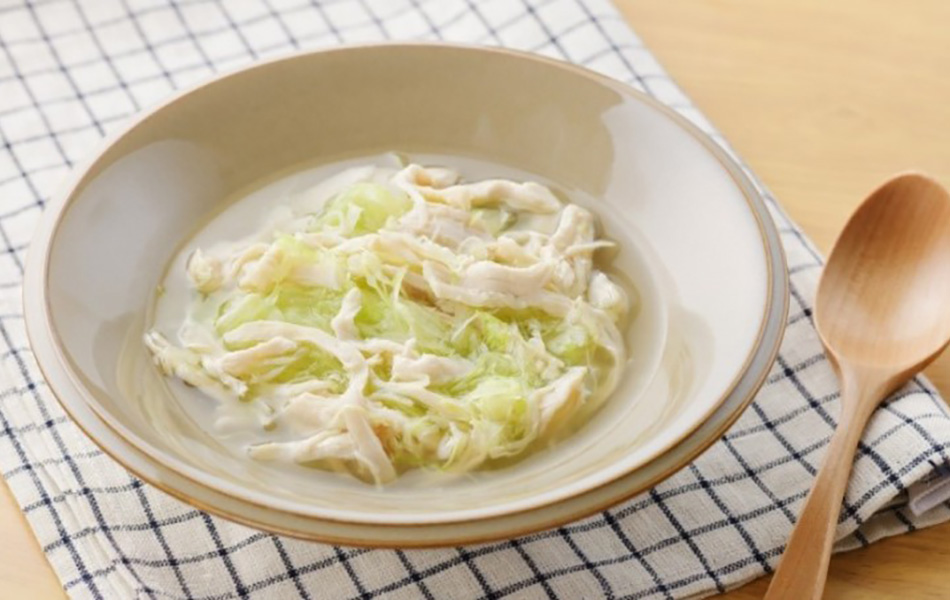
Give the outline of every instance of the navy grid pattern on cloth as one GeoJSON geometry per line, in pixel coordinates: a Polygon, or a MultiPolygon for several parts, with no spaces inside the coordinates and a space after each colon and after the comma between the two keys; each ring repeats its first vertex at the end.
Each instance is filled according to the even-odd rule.
{"type": "MultiPolygon", "coordinates": [[[[275,53],[366,40],[424,38],[511,46],[582,64],[641,88],[687,116],[722,144],[722,139],[687,100],[606,0],[0,0],[0,472],[11,488],[69,595],[78,598],[444,598],[674,598],[703,596],[735,586],[772,570],[833,428],[839,390],[816,337],[811,306],[822,258],[770,196],[768,204],[781,232],[791,270],[792,302],[787,335],[778,361],[755,403],[721,441],[686,469],[645,494],[600,515],[550,531],[510,541],[456,549],[400,551],[346,549],[276,537],[208,516],[140,483],[96,449],[63,414],[41,378],[26,343],[19,294],[26,246],[52,186],[106,134],[134,113],[176,90],[225,70],[275,53]]],[[[862,443],[839,527],[842,550],[950,518],[950,505],[943,503],[919,516],[908,511],[909,486],[932,477],[946,461],[950,436],[950,414],[928,382],[916,379],[877,412],[862,443]]]]}

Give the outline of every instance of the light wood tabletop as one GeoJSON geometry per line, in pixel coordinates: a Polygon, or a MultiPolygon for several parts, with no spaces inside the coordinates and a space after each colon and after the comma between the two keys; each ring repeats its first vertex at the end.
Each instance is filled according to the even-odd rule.
{"type": "MultiPolygon", "coordinates": [[[[950,3],[945,0],[836,0],[615,0],[667,69],[777,196],[822,250],[827,250],[853,208],[875,186],[896,171],[922,169],[950,187],[950,61],[950,3]]],[[[946,598],[950,593],[950,524],[944,524],[833,558],[826,597],[847,599],[946,598]]],[[[62,599],[61,589],[7,488],[0,484],[0,598],[62,599]]],[[[944,395],[950,398],[950,355],[945,355],[927,371],[944,395]]],[[[763,579],[721,597],[732,600],[762,597],[768,582],[763,579]]]]}

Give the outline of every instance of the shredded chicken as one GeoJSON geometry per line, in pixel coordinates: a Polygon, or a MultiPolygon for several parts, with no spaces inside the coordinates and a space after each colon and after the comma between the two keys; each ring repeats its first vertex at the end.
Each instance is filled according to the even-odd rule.
{"type": "Polygon", "coordinates": [[[355,318],[362,306],[362,294],[358,288],[351,288],[344,297],[342,303],[339,313],[335,316],[331,322],[331,327],[335,335],[341,340],[354,340],[359,338],[359,333],[354,321],[355,318]]]}
{"type": "Polygon", "coordinates": [[[540,407],[540,421],[542,430],[547,428],[559,412],[573,402],[577,402],[581,398],[583,381],[587,371],[586,367],[572,367],[563,375],[550,384],[533,392],[540,407]]]}
{"type": "Polygon", "coordinates": [[[210,293],[215,291],[220,288],[223,282],[223,266],[220,261],[215,257],[204,254],[200,249],[196,249],[188,261],[186,269],[189,277],[195,287],[199,292],[206,293],[210,293]]]}
{"type": "Polygon", "coordinates": [[[433,383],[445,383],[464,376],[471,372],[474,366],[470,361],[464,359],[438,356],[429,354],[416,358],[400,355],[393,357],[392,374],[394,380],[405,381],[414,381],[423,380],[433,383]]]}
{"type": "MultiPolygon", "coordinates": [[[[623,288],[595,266],[594,253],[611,242],[597,238],[593,214],[580,206],[562,203],[550,189],[538,183],[495,179],[466,183],[453,170],[411,164],[399,170],[356,169],[337,176],[343,185],[316,214],[297,215],[286,206],[263,221],[264,232],[253,238],[193,251],[186,264],[186,275],[196,294],[174,342],[158,331],[149,331],[144,340],[162,372],[201,389],[221,404],[221,432],[260,427],[247,452],[254,460],[322,466],[344,470],[379,484],[390,482],[405,470],[421,466],[459,472],[475,469],[494,459],[518,455],[537,440],[563,429],[583,405],[597,405],[616,387],[626,356],[620,325],[629,303],[623,288]]],[[[302,206],[316,206],[316,196],[306,194],[302,206]]]]}
{"type": "Polygon", "coordinates": [[[489,180],[468,184],[439,187],[422,183],[426,181],[435,182],[433,172],[414,165],[406,168],[412,172],[406,175],[397,175],[395,179],[401,183],[412,183],[421,195],[431,202],[439,202],[468,212],[472,207],[505,205],[517,211],[524,211],[538,213],[552,213],[561,209],[561,203],[548,188],[534,182],[518,183],[506,180],[489,180]]]}
{"type": "Polygon", "coordinates": [[[545,287],[551,277],[552,267],[550,263],[539,262],[527,267],[512,267],[489,261],[478,261],[466,267],[461,276],[459,284],[465,288],[480,288],[487,291],[510,294],[519,297],[532,296],[545,287]]]}

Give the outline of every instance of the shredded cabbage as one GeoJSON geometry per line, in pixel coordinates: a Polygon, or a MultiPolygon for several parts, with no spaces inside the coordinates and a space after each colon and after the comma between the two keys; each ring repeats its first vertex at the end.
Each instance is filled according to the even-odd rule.
{"type": "Polygon", "coordinates": [[[194,252],[186,270],[194,291],[186,319],[173,343],[159,331],[149,331],[144,340],[162,371],[201,389],[226,407],[258,406],[266,416],[247,451],[251,457],[345,471],[379,485],[415,467],[456,473],[490,467],[566,430],[611,392],[626,358],[619,328],[628,304],[622,288],[592,265],[595,250],[609,243],[595,239],[592,216],[583,208],[562,202],[540,184],[494,180],[465,184],[452,171],[410,165],[381,184],[379,175],[341,190],[320,211],[278,231],[264,231],[259,238],[194,252]],[[538,217],[549,218],[550,232],[533,229],[538,217]]]}

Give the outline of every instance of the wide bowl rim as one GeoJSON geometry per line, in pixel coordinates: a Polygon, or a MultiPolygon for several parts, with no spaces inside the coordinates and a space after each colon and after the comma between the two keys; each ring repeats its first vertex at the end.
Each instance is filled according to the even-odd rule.
{"type": "MultiPolygon", "coordinates": [[[[765,356],[765,361],[732,420],[736,418],[755,395],[776,355],[782,336],[780,331],[769,347],[765,347],[765,331],[771,320],[780,315],[782,331],[788,308],[788,275],[783,250],[761,194],[727,152],[683,116],[648,95],[621,82],[573,64],[515,50],[470,45],[422,42],[356,44],[285,55],[232,70],[178,93],[134,118],[124,127],[107,138],[67,180],[63,186],[50,200],[28,258],[28,270],[42,269],[40,290],[31,290],[24,284],[24,298],[33,291],[43,300],[39,303],[24,302],[28,337],[33,345],[37,327],[44,327],[51,340],[56,362],[66,373],[80,396],[102,422],[127,443],[160,465],[197,484],[254,505],[318,520],[376,526],[431,526],[490,519],[544,507],[581,495],[626,477],[662,457],[695,433],[705,419],[718,410],[750,375],[750,367],[756,359],[765,356]],[[91,169],[113,145],[157,113],[206,87],[233,76],[279,63],[320,54],[376,49],[418,48],[495,53],[514,59],[538,62],[548,67],[565,70],[654,108],[703,145],[731,178],[742,194],[756,222],[761,238],[767,269],[766,297],[756,339],[737,374],[718,399],[679,436],[660,447],[650,457],[608,478],[587,477],[587,485],[576,485],[558,495],[551,491],[546,498],[529,497],[519,502],[500,503],[492,510],[473,515],[472,508],[440,513],[437,519],[418,514],[398,515],[372,513],[340,516],[325,508],[298,510],[270,506],[246,495],[245,490],[156,449],[122,424],[113,421],[107,411],[91,400],[54,327],[49,299],[49,260],[59,226],[91,169]],[[27,307],[38,305],[44,309],[39,314],[27,307]]],[[[687,458],[672,465],[660,480],[688,464],[687,458]]],[[[95,438],[90,438],[127,469],[132,470],[120,457],[110,452],[95,438]]],[[[54,395],[68,413],[68,400],[50,386],[54,395]]],[[[705,441],[704,450],[715,441],[716,435],[705,441]]],[[[643,485],[627,497],[649,486],[643,485]]]]}

